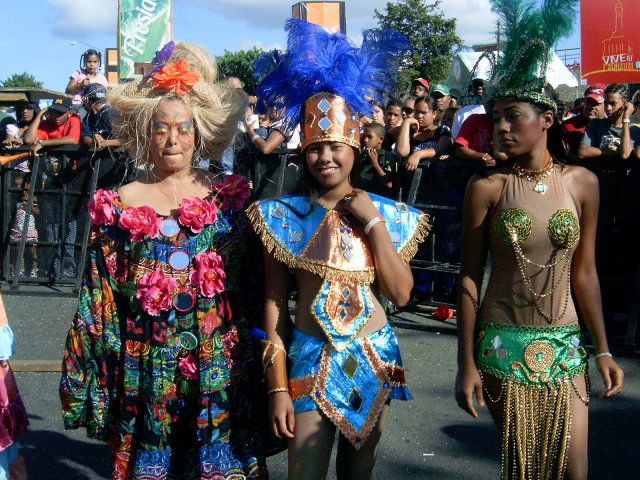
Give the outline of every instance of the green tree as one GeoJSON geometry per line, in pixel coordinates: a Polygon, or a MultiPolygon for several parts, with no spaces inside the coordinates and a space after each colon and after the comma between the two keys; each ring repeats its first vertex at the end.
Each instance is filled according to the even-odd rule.
{"type": "Polygon", "coordinates": [[[258,56],[265,52],[255,47],[249,50],[241,50],[234,52],[230,52],[225,50],[224,54],[216,58],[220,77],[237,77],[243,82],[245,91],[250,94],[254,94],[257,83],[253,76],[253,72],[251,64],[258,56]]]}
{"type": "Polygon", "coordinates": [[[412,79],[420,77],[425,78],[432,84],[442,82],[446,79],[452,60],[454,51],[458,50],[462,45],[462,41],[456,33],[456,19],[445,19],[439,8],[440,0],[428,4],[426,0],[398,0],[393,2],[387,2],[384,13],[375,9],[375,17],[380,27],[392,29],[402,33],[410,39],[412,46],[411,54],[403,61],[403,68],[398,80],[397,91],[402,94],[409,90],[412,79]]]}
{"type": "Polygon", "coordinates": [[[2,82],[3,87],[24,87],[43,88],[42,82],[36,80],[34,76],[25,72],[19,74],[14,74],[9,77],[2,82]]]}

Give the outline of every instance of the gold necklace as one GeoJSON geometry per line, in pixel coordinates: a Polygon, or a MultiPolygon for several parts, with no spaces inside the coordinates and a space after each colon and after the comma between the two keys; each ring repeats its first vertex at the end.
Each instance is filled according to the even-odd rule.
{"type": "Polygon", "coordinates": [[[553,173],[554,169],[553,161],[550,159],[546,166],[541,171],[529,170],[525,169],[516,163],[513,166],[513,171],[516,176],[530,182],[534,182],[534,186],[533,191],[542,195],[546,193],[548,186],[542,181],[553,173]]]}

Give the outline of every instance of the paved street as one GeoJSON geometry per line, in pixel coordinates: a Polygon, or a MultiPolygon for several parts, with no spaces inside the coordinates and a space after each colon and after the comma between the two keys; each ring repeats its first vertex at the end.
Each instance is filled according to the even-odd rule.
{"type": "MultiPolygon", "coordinates": [[[[500,454],[497,436],[486,409],[482,410],[481,418],[476,421],[457,408],[453,396],[453,384],[455,372],[455,339],[453,327],[415,316],[407,316],[401,323],[415,322],[419,329],[396,328],[414,400],[410,402],[393,402],[380,448],[379,458],[374,474],[375,479],[498,479],[500,454]]],[[[58,389],[59,373],[16,372],[18,383],[31,420],[30,430],[21,439],[21,447],[32,479],[110,479],[110,461],[108,449],[101,443],[88,440],[82,431],[63,431],[59,412],[58,389]]],[[[590,412],[590,465],[592,479],[628,479],[640,477],[637,445],[640,428],[640,359],[619,359],[626,373],[626,386],[624,392],[616,398],[605,401],[596,397],[602,390],[600,379],[592,368],[593,395],[590,412]]],[[[3,292],[3,297],[16,339],[16,365],[21,360],[60,360],[65,336],[75,305],[75,298],[59,295],[53,296],[13,295],[3,292]]],[[[286,479],[286,452],[268,460],[271,476],[275,480],[286,479]]],[[[329,478],[335,478],[333,465],[329,478]]],[[[36,294],[43,289],[33,289],[36,294]]]]}

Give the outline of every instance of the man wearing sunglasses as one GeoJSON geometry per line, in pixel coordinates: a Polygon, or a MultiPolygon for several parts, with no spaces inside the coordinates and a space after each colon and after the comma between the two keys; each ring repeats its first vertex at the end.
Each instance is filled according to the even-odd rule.
{"type": "Polygon", "coordinates": [[[412,116],[414,111],[414,106],[416,98],[415,96],[409,96],[404,100],[402,108],[402,118],[405,119],[412,116]]]}

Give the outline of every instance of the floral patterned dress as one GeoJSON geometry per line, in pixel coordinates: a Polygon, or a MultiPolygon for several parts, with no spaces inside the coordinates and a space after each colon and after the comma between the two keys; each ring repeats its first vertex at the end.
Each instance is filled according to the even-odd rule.
{"type": "Polygon", "coordinates": [[[265,479],[267,475],[258,428],[257,384],[259,371],[250,336],[250,319],[260,318],[248,309],[258,307],[258,302],[248,301],[253,276],[244,271],[248,252],[240,209],[248,199],[248,185],[243,177],[232,176],[217,186],[216,197],[183,199],[177,218],[160,216],[149,206],[134,208],[123,205],[115,192],[98,190],[88,207],[94,225],[87,270],[64,354],[60,393],[65,428],[85,427],[89,436],[107,440],[113,451],[113,479],[265,479]]]}

